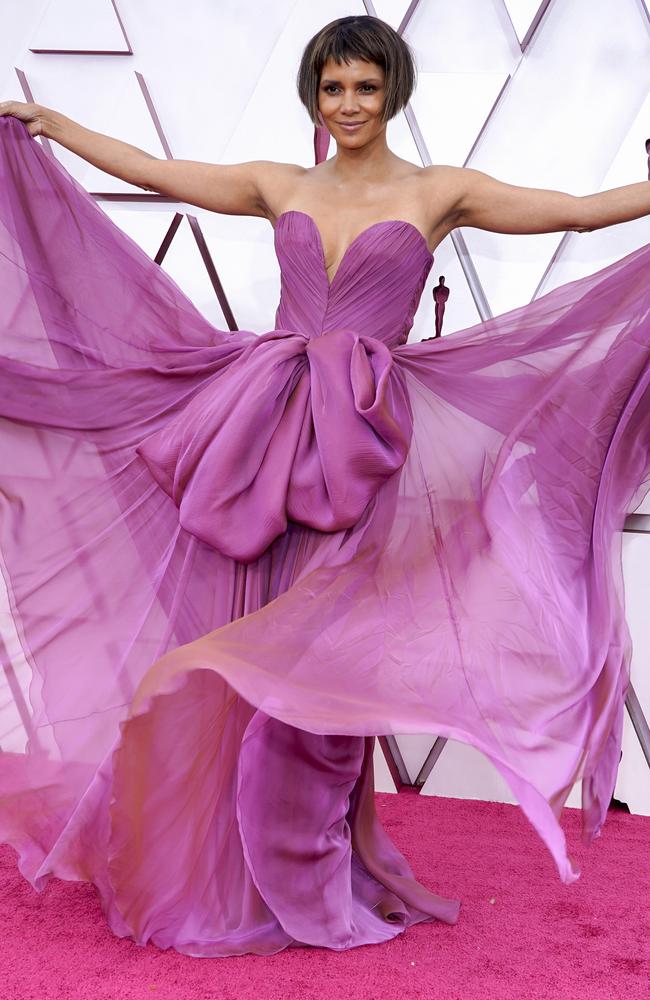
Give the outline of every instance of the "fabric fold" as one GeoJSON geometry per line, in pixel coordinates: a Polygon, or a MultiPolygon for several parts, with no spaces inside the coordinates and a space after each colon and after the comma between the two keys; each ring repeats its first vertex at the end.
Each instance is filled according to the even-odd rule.
{"type": "Polygon", "coordinates": [[[274,539],[284,532],[290,520],[327,533],[351,527],[358,520],[379,486],[403,464],[408,451],[411,429],[407,395],[388,348],[381,341],[340,328],[312,338],[297,332],[278,330],[258,336],[230,366],[225,376],[207,386],[162,428],[144,440],[136,449],[159,484],[178,505],[181,526],[229,557],[246,563],[256,560],[274,539]]]}

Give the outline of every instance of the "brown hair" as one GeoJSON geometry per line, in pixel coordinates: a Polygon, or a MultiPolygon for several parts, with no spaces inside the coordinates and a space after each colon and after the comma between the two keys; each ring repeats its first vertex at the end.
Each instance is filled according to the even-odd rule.
{"type": "Polygon", "coordinates": [[[314,125],[319,126],[318,109],[318,96],[323,65],[331,58],[339,64],[356,58],[375,63],[384,70],[386,95],[380,119],[387,121],[394,117],[408,102],[415,87],[417,74],[414,56],[409,46],[393,28],[381,19],[367,15],[341,17],[329,23],[313,36],[307,44],[302,56],[297,77],[297,86],[299,98],[306,108],[314,125]]]}

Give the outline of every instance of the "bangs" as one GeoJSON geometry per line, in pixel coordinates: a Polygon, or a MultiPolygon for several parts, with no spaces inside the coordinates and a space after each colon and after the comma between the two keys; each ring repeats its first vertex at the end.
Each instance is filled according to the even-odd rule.
{"type": "Polygon", "coordinates": [[[415,86],[417,73],[413,54],[409,46],[391,26],[378,18],[370,16],[351,16],[338,19],[328,24],[310,39],[303,53],[297,77],[297,86],[299,98],[307,110],[314,125],[318,127],[318,96],[323,65],[330,59],[339,64],[349,64],[354,58],[374,63],[381,67],[385,75],[385,99],[381,117],[384,122],[392,118],[408,103],[415,86]]]}

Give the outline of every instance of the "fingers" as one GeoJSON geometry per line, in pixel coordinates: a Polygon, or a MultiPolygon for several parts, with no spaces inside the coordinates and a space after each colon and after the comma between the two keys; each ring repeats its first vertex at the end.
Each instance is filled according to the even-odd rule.
{"type": "Polygon", "coordinates": [[[13,101],[0,102],[0,115],[12,115],[22,120],[27,120],[34,117],[36,109],[36,105],[24,102],[13,101]]]}
{"type": "Polygon", "coordinates": [[[35,105],[27,103],[15,101],[0,102],[0,117],[5,116],[12,116],[27,126],[32,135],[37,134],[40,129],[39,117],[35,105]],[[36,127],[36,133],[31,130],[36,127]]]}
{"type": "Polygon", "coordinates": [[[32,116],[29,112],[29,106],[25,103],[14,101],[6,101],[0,103],[0,115],[8,115],[13,116],[21,120],[25,120],[31,118],[32,116]]]}

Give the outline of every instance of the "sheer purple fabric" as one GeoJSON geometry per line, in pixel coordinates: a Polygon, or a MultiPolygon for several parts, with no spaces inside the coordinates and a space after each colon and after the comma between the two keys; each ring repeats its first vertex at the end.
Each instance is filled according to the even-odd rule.
{"type": "Polygon", "coordinates": [[[565,883],[577,878],[558,819],[573,784],[582,778],[585,840],[599,834],[616,779],[631,651],[621,569],[621,532],[626,512],[638,506],[650,486],[650,245],[513,313],[433,341],[406,343],[432,259],[422,234],[401,219],[379,222],[358,235],[329,283],[316,224],[301,211],[284,212],[275,229],[282,284],[274,331],[228,333],[211,327],[166,274],[123,234],[17,121],[0,118],[0,448],[0,548],[5,595],[2,704],[16,705],[14,721],[0,736],[0,837],[18,850],[20,871],[40,890],[51,876],[93,881],[114,933],[199,956],[271,952],[309,943],[339,949],[388,939],[418,920],[456,921],[459,905],[420,883],[381,827],[373,808],[372,753],[377,733],[432,733],[467,742],[484,753],[504,777],[550,851],[565,883]]]}

